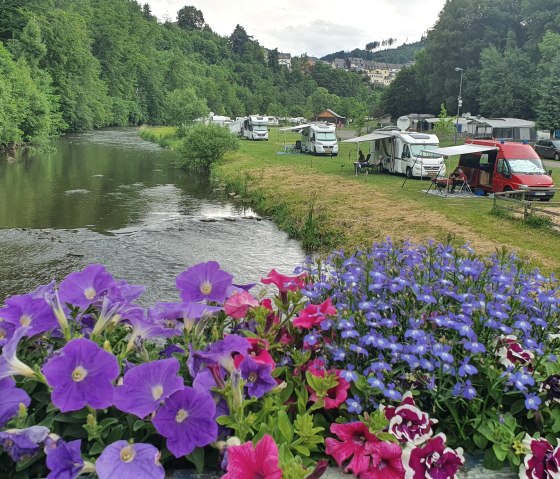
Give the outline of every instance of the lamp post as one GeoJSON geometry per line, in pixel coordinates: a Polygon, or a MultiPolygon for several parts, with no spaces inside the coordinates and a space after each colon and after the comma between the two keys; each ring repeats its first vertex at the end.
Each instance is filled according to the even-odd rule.
{"type": "Polygon", "coordinates": [[[455,67],[455,71],[460,73],[460,83],[458,99],[457,117],[456,122],[455,143],[456,145],[457,143],[458,134],[459,120],[460,111],[462,104],[462,83],[463,73],[464,69],[459,67],[455,67]]]}

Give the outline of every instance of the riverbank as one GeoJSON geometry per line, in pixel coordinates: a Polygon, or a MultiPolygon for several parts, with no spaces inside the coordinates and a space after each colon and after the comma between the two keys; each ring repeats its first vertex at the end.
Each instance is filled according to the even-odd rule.
{"type": "Polygon", "coordinates": [[[338,157],[316,157],[309,155],[283,154],[285,145],[293,144],[298,135],[282,133],[272,128],[269,142],[242,141],[240,151],[229,155],[213,171],[214,177],[229,189],[250,201],[261,214],[271,216],[280,228],[302,241],[304,247],[325,252],[338,248],[349,249],[365,247],[389,237],[421,243],[430,240],[450,242],[457,247],[467,243],[480,254],[491,254],[497,251],[514,251],[522,258],[547,271],[560,271],[560,235],[544,228],[536,228],[520,222],[491,214],[492,202],[490,198],[443,198],[424,194],[430,182],[417,180],[404,181],[404,177],[377,173],[355,175],[353,165],[356,153],[351,144],[341,144],[341,151],[338,157]]]}

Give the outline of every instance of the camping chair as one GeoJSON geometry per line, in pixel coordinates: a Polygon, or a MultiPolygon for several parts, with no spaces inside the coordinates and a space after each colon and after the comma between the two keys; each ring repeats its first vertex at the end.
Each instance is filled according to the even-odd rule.
{"type": "Polygon", "coordinates": [[[436,177],[431,180],[433,186],[437,192],[437,193],[441,195],[445,195],[452,184],[452,180],[442,177],[436,177]]]}
{"type": "Polygon", "coordinates": [[[302,144],[301,140],[296,140],[294,148],[294,151],[297,153],[302,153],[302,144]]]}
{"type": "MultiPolygon", "coordinates": [[[[472,181],[474,170],[471,170],[468,177],[464,174],[464,179],[460,182],[456,180],[455,181],[455,186],[454,190],[458,193],[474,194],[470,186],[470,181],[472,181]]],[[[451,185],[453,185],[453,180],[451,180],[451,185]]]]}

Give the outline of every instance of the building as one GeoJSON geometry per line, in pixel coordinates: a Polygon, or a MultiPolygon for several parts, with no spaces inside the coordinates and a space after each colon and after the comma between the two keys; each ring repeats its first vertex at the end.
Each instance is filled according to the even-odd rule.
{"type": "Polygon", "coordinates": [[[337,114],[333,110],[328,109],[316,115],[316,121],[324,121],[330,123],[336,124],[337,126],[341,126],[346,124],[346,118],[337,114]]]}
{"type": "Polygon", "coordinates": [[[281,66],[285,66],[289,69],[291,69],[291,62],[292,58],[290,53],[279,53],[278,56],[278,64],[281,66]]]}
{"type": "Polygon", "coordinates": [[[532,141],[536,140],[536,131],[535,122],[526,120],[513,118],[485,118],[479,116],[475,117],[471,117],[466,126],[468,136],[475,138],[500,139],[516,141],[532,141]]]}

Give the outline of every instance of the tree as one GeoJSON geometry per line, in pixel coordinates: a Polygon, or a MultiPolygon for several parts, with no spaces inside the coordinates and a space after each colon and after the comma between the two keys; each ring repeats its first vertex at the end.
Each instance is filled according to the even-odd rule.
{"type": "Polygon", "coordinates": [[[377,49],[380,45],[379,41],[374,41],[366,44],[365,48],[367,51],[371,51],[377,49]]]}
{"type": "Polygon", "coordinates": [[[239,55],[243,55],[245,51],[247,45],[251,40],[252,37],[249,36],[246,31],[241,25],[237,24],[234,30],[229,38],[230,45],[233,52],[239,55]]]}
{"type": "Polygon", "coordinates": [[[280,68],[279,63],[279,53],[278,48],[274,48],[276,49],[270,50],[268,52],[268,64],[269,68],[275,72],[278,72],[280,68]]]}
{"type": "Polygon", "coordinates": [[[540,129],[550,131],[551,133],[560,128],[560,116],[558,113],[560,110],[560,53],[559,53],[551,60],[550,69],[550,75],[542,83],[538,91],[540,98],[538,102],[536,110],[537,114],[537,127],[540,129]]]}
{"type": "Polygon", "coordinates": [[[439,135],[443,137],[450,135],[455,131],[454,119],[451,117],[449,117],[444,103],[442,103],[440,113],[438,117],[439,121],[434,125],[434,131],[439,135]]]}
{"type": "Polygon", "coordinates": [[[417,66],[403,68],[392,83],[385,91],[383,95],[382,102],[383,109],[394,118],[413,112],[421,112],[425,110],[426,103],[425,98],[425,91],[419,79],[417,66]]]}
{"type": "Polygon", "coordinates": [[[179,10],[177,15],[178,23],[179,27],[183,29],[191,29],[202,30],[205,24],[205,21],[202,12],[193,6],[186,6],[179,10]]]}
{"type": "Polygon", "coordinates": [[[340,98],[336,95],[329,93],[327,89],[320,87],[307,99],[306,111],[308,118],[314,118],[318,114],[327,109],[340,110],[340,98]]]}
{"type": "Polygon", "coordinates": [[[148,3],[144,3],[142,7],[142,11],[143,17],[147,20],[151,20],[155,17],[152,14],[150,5],[148,3]]]}
{"type": "Polygon", "coordinates": [[[206,101],[197,97],[196,92],[192,89],[182,89],[170,92],[167,97],[166,108],[166,119],[167,123],[177,127],[179,136],[183,136],[189,126],[193,124],[196,119],[206,116],[209,112],[206,101]]]}

